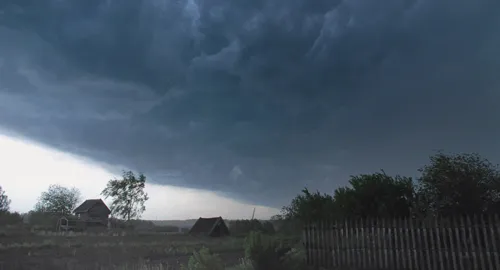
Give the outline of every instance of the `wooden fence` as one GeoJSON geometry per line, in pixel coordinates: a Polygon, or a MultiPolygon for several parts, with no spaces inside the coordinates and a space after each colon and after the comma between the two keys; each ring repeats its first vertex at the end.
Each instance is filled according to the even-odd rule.
{"type": "Polygon", "coordinates": [[[303,238],[309,265],[329,269],[384,269],[467,270],[473,270],[477,269],[486,270],[500,269],[500,219],[496,216],[487,216],[460,217],[448,219],[419,220],[411,219],[387,219],[353,220],[322,222],[307,225],[303,232],[303,238]]]}

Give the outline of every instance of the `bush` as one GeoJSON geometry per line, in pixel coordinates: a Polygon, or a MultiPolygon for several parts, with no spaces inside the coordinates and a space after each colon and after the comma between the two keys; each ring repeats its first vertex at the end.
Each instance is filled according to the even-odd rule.
{"type": "Polygon", "coordinates": [[[0,211],[0,226],[11,225],[18,225],[23,223],[23,220],[22,215],[16,212],[6,212],[0,211]]]}
{"type": "Polygon", "coordinates": [[[53,213],[42,212],[38,211],[30,211],[27,216],[28,224],[34,228],[36,228],[42,230],[56,230],[58,222],[62,215],[53,213]]]}
{"type": "Polygon", "coordinates": [[[181,268],[183,270],[224,270],[224,265],[222,261],[219,256],[215,254],[211,254],[207,248],[203,248],[198,252],[195,251],[189,260],[187,268],[184,264],[181,268]]]}
{"type": "Polygon", "coordinates": [[[307,266],[305,258],[306,256],[305,250],[301,245],[300,247],[296,247],[291,249],[284,257],[282,262],[285,267],[285,269],[292,270],[298,270],[307,269],[307,266]]]}
{"type": "Polygon", "coordinates": [[[251,232],[245,240],[245,256],[238,265],[229,268],[225,268],[223,263],[219,256],[211,253],[207,248],[203,248],[199,251],[194,253],[190,258],[187,266],[183,265],[180,269],[187,270],[221,270],[225,269],[230,270],[301,270],[306,269],[305,258],[305,252],[303,248],[299,247],[294,248],[284,246],[281,241],[278,241],[272,237],[259,232],[251,232]]]}
{"type": "MultiPolygon", "coordinates": [[[[251,232],[245,240],[245,259],[251,263],[252,267],[251,269],[258,270],[270,269],[279,270],[283,270],[306,269],[305,260],[305,251],[301,248],[294,248],[284,245],[282,241],[278,241],[273,237],[257,232],[251,232]]],[[[247,267],[243,269],[249,269],[248,267],[242,263],[241,267],[247,267]]]]}
{"type": "Polygon", "coordinates": [[[283,269],[285,270],[282,260],[287,251],[287,248],[283,247],[276,241],[269,236],[263,234],[259,232],[251,232],[245,240],[245,258],[251,261],[253,266],[255,270],[272,269],[278,270],[283,269]]]}
{"type": "Polygon", "coordinates": [[[251,260],[244,258],[242,258],[240,264],[237,265],[229,268],[226,269],[228,270],[254,270],[254,268],[251,260]]]}

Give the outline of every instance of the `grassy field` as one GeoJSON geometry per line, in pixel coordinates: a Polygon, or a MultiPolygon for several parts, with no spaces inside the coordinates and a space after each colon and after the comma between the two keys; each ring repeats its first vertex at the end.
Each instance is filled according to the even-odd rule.
{"type": "Polygon", "coordinates": [[[207,238],[184,235],[150,234],[126,233],[72,233],[34,232],[17,228],[2,228],[0,232],[0,270],[7,269],[49,269],[53,270],[66,269],[179,269],[180,264],[186,264],[193,251],[206,247],[221,257],[226,265],[234,265],[238,263],[244,252],[244,239],[228,237],[222,238],[207,238]],[[144,268],[135,268],[139,266],[144,268]]]}

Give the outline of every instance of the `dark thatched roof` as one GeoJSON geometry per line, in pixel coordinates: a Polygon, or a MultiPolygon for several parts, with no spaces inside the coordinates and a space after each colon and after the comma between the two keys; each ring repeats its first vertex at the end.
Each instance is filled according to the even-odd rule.
{"type": "Polygon", "coordinates": [[[218,236],[229,235],[229,230],[222,217],[202,218],[200,217],[190,230],[189,233],[192,234],[202,234],[210,236],[218,236]]]}
{"type": "Polygon", "coordinates": [[[92,208],[97,205],[101,205],[105,206],[108,210],[109,213],[112,213],[111,212],[104,202],[100,199],[90,199],[85,201],[72,212],[77,213],[85,213],[89,211],[92,208]]]}

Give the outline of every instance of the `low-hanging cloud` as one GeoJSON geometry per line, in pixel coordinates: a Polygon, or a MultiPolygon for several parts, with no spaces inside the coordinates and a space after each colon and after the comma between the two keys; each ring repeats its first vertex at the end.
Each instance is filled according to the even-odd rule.
{"type": "Polygon", "coordinates": [[[0,123],[3,127],[63,150],[86,156],[102,162],[121,165],[146,172],[158,183],[213,190],[244,200],[280,207],[304,186],[329,190],[345,183],[347,175],[385,168],[388,172],[412,174],[433,150],[476,151],[498,158],[500,127],[498,123],[500,93],[497,72],[500,68],[500,2],[496,0],[392,0],[284,1],[162,0],[142,1],[134,0],[38,1],[0,0],[0,123]]]}

